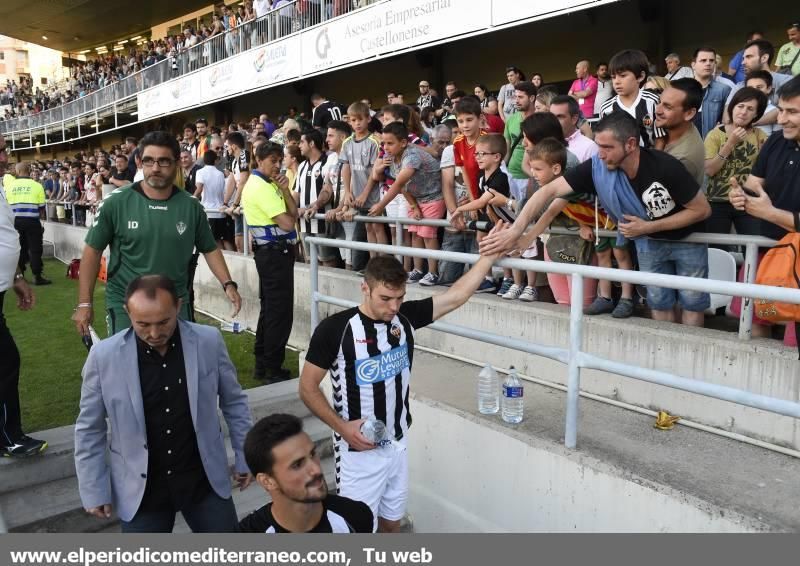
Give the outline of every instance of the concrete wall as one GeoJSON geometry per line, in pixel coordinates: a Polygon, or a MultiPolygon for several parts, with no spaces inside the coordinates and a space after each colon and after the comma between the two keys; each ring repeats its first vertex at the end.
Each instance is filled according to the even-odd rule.
{"type": "Polygon", "coordinates": [[[485,420],[478,422],[470,415],[454,412],[444,405],[417,398],[413,406],[414,422],[409,451],[410,496],[409,509],[417,532],[742,532],[763,530],[763,525],[729,511],[723,511],[685,494],[633,476],[631,471],[617,469],[593,458],[531,436],[524,437],[485,420]]]}
{"type": "MultiPolygon", "coordinates": [[[[584,349],[591,353],[632,364],[671,372],[687,377],[726,385],[787,400],[798,401],[797,353],[775,341],[758,339],[743,343],[733,334],[720,331],[690,328],[636,318],[621,322],[605,317],[587,319],[584,331],[584,349]]],[[[800,450],[800,424],[793,419],[605,373],[585,370],[582,374],[582,390],[654,410],[664,410],[690,420],[800,450]]],[[[515,304],[513,308],[495,298],[478,295],[447,318],[449,322],[546,345],[567,346],[569,322],[567,309],[555,305],[539,304],[515,304]]],[[[501,367],[515,366],[522,374],[566,384],[566,367],[557,362],[428,330],[418,332],[418,343],[438,351],[501,367]]],[[[239,284],[244,303],[240,319],[254,329],[259,310],[258,279],[253,259],[226,252],[226,258],[233,277],[239,284]]],[[[298,265],[295,271],[294,323],[290,344],[302,350],[306,349],[310,336],[310,286],[307,266],[298,265]]],[[[226,317],[230,316],[230,305],[202,258],[194,281],[198,308],[226,317]]],[[[353,301],[361,299],[356,276],[337,270],[320,269],[321,293],[353,301]]],[[[56,242],[55,255],[65,261],[79,256],[85,229],[47,224],[45,238],[56,242]]],[[[409,287],[408,299],[421,298],[440,291],[409,287]]],[[[336,309],[327,305],[321,305],[322,317],[336,309]]]]}

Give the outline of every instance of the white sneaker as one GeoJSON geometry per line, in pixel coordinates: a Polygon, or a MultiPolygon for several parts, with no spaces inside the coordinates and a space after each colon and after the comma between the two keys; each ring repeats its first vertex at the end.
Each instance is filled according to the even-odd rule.
{"type": "Polygon", "coordinates": [[[419,281],[419,284],[423,286],[434,286],[438,284],[439,280],[439,275],[429,272],[419,281]]]}
{"type": "Polygon", "coordinates": [[[519,285],[513,284],[509,289],[502,297],[503,299],[510,300],[514,300],[519,299],[524,289],[519,285]]]}
{"type": "Polygon", "coordinates": [[[538,292],[535,288],[530,286],[526,286],[520,296],[518,300],[525,302],[533,302],[538,301],[538,292]]]}

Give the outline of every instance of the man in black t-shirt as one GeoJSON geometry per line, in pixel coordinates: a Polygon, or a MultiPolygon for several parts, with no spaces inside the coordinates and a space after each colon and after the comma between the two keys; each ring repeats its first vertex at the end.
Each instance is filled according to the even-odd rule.
{"type": "Polygon", "coordinates": [[[445,292],[423,300],[403,302],[406,291],[407,274],[399,261],[389,256],[374,257],[367,265],[361,288],[363,298],[360,306],[337,313],[323,321],[313,333],[300,379],[300,397],[311,411],[334,430],[338,494],[366,502],[377,517],[379,532],[397,532],[406,510],[408,483],[407,432],[411,424],[409,388],[414,351],[414,330],[426,326],[465,303],[478,287],[496,259],[492,254],[483,257],[445,292]],[[386,437],[376,446],[359,431],[366,419],[377,419],[386,425],[386,437]],[[329,371],[333,387],[333,407],[329,404],[319,385],[329,371]]]}
{"type": "MultiPolygon", "coordinates": [[[[598,122],[595,140],[599,148],[599,154],[537,191],[529,201],[510,229],[490,236],[481,243],[481,252],[495,253],[515,248],[524,249],[548,227],[540,222],[523,236],[523,231],[546,204],[555,198],[564,198],[576,194],[598,195],[601,205],[617,223],[621,235],[635,241],[641,271],[645,272],[703,278],[708,276],[707,245],[679,241],[692,233],[704,231],[704,221],[711,213],[710,207],[697,182],[677,159],[661,151],[640,148],[638,127],[634,119],[625,113],[615,112],[598,122]]],[[[682,310],[682,323],[701,327],[704,322],[704,311],[709,307],[710,299],[707,293],[647,286],[647,300],[655,320],[676,322],[674,307],[679,301],[682,310]]]]}
{"type": "Polygon", "coordinates": [[[309,436],[302,429],[302,421],[295,416],[286,414],[274,414],[260,420],[248,433],[244,445],[245,459],[256,480],[272,497],[272,501],[245,517],[238,525],[238,532],[259,533],[371,533],[375,531],[375,520],[370,508],[364,503],[329,493],[315,445],[309,436]]]}
{"type": "Polygon", "coordinates": [[[320,94],[313,94],[311,100],[313,107],[312,126],[326,134],[329,122],[336,120],[341,121],[347,114],[347,109],[342,105],[328,100],[320,94]]]}
{"type": "Polygon", "coordinates": [[[762,147],[757,160],[742,190],[734,179],[731,180],[732,189],[729,198],[734,207],[762,220],[760,234],[770,238],[782,239],[788,231],[796,231],[800,224],[798,216],[800,212],[800,75],[781,87],[778,93],[778,124],[783,128],[771,136],[762,147]]]}
{"type": "Polygon", "coordinates": [[[128,159],[125,155],[121,154],[115,157],[115,169],[109,182],[118,188],[133,183],[134,176],[128,168],[128,159]]]}

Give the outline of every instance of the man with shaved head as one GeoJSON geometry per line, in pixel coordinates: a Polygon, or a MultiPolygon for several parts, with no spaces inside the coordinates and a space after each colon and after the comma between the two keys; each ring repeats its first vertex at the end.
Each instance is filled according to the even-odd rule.
{"type": "Polygon", "coordinates": [[[597,95],[598,85],[597,78],[591,75],[589,71],[589,61],[583,60],[577,63],[575,71],[577,77],[569,90],[568,95],[576,99],[584,117],[588,118],[594,116],[595,100],[597,95]]]}
{"type": "Polygon", "coordinates": [[[20,239],[20,249],[19,266],[20,272],[24,274],[27,264],[30,263],[35,285],[46,285],[52,283],[42,276],[43,229],[40,220],[40,209],[44,207],[46,203],[44,188],[40,183],[30,177],[31,167],[29,163],[21,162],[16,165],[16,179],[6,187],[6,196],[9,204],[14,214],[14,223],[20,239]]]}

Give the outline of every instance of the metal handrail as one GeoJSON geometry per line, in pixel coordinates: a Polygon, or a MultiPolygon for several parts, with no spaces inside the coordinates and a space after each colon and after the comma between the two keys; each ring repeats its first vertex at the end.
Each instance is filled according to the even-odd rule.
{"type": "MultiPolygon", "coordinates": [[[[642,285],[655,285],[663,287],[754,298],[761,298],[796,304],[800,304],[800,290],[788,289],[758,285],[576,265],[520,259],[501,259],[495,265],[506,268],[570,275],[572,279],[570,313],[569,348],[561,348],[538,345],[484,331],[438,322],[431,325],[432,329],[549,358],[568,365],[567,403],[565,425],[565,446],[571,449],[576,448],[581,369],[594,369],[706,396],[794,418],[800,418],[800,403],[758,394],[727,386],[705,382],[665,372],[618,362],[583,352],[583,290],[584,278],[603,279],[642,285]]],[[[390,254],[400,251],[404,256],[426,258],[470,264],[477,263],[479,255],[437,251],[415,248],[405,248],[357,242],[338,241],[337,246],[349,249],[390,254]]],[[[310,244],[311,314],[312,331],[319,323],[319,302],[349,307],[355,304],[319,293],[318,245],[329,245],[330,239],[309,236],[305,240],[310,244]]]]}
{"type": "MultiPolygon", "coordinates": [[[[744,271],[744,283],[755,283],[758,264],[758,248],[769,248],[775,245],[778,241],[761,236],[754,236],[731,234],[693,233],[682,240],[683,242],[720,245],[739,246],[745,246],[744,271]]],[[[403,242],[402,231],[402,225],[414,225],[451,228],[451,223],[444,219],[436,220],[430,219],[418,220],[411,218],[400,218],[360,216],[354,216],[353,221],[372,223],[394,224],[397,242],[403,242]]],[[[739,339],[748,340],[752,337],[753,309],[753,301],[748,297],[743,297],[740,314],[739,333],[739,339]]],[[[576,235],[576,231],[561,227],[550,227],[545,233],[576,235]]],[[[601,230],[596,232],[601,237],[608,237],[615,238],[619,235],[617,231],[601,230]]],[[[316,219],[324,219],[324,215],[317,214],[316,219]]],[[[531,271],[546,271],[538,268],[531,271]]],[[[402,255],[394,251],[394,255],[402,255]]]]}
{"type": "MultiPolygon", "coordinates": [[[[301,10],[300,0],[293,1],[272,9],[261,17],[208,38],[177,54],[176,58],[169,57],[111,84],[61,106],[35,114],[0,122],[0,133],[30,135],[35,130],[78,118],[114,104],[150,88],[213,64],[251,49],[265,45],[322,23],[343,14],[336,13],[334,0],[319,0],[320,12],[311,9],[301,10]]],[[[364,9],[381,0],[372,0],[364,5],[343,12],[349,14],[364,9]]]]}

